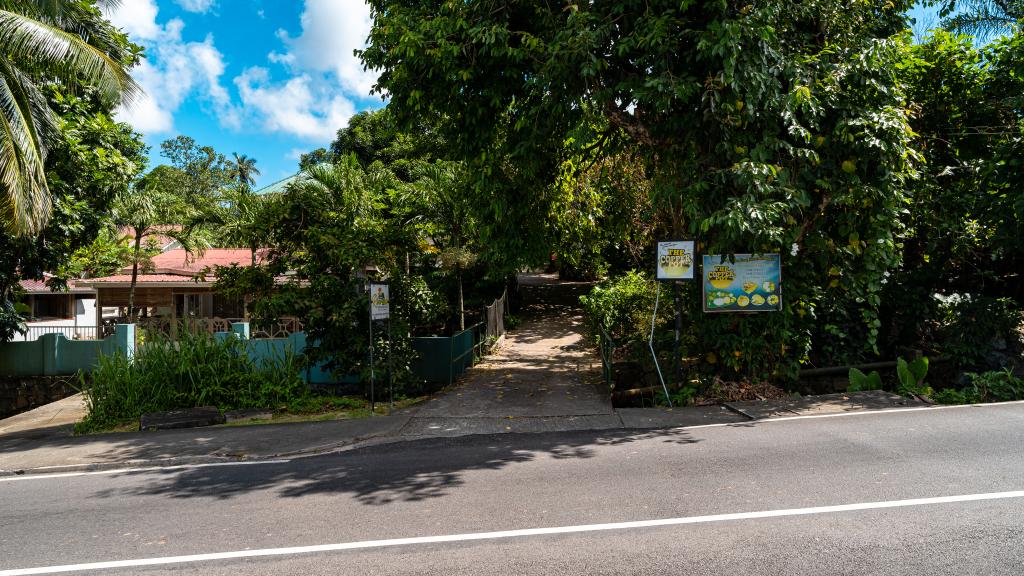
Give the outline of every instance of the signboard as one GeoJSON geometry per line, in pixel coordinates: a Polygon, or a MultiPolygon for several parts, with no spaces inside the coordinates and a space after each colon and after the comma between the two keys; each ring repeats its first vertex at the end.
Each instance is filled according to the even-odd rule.
{"type": "Polygon", "coordinates": [[[694,280],[695,256],[695,243],[691,241],[670,241],[668,242],[659,242],[657,248],[657,280],[694,280]]]}
{"type": "Polygon", "coordinates": [[[370,296],[371,320],[381,320],[388,319],[390,314],[389,305],[389,284],[370,283],[370,296]]]}
{"type": "Polygon", "coordinates": [[[705,312],[751,312],[782,311],[781,292],[781,257],[777,254],[735,254],[735,263],[720,255],[703,255],[703,291],[705,312]]]}

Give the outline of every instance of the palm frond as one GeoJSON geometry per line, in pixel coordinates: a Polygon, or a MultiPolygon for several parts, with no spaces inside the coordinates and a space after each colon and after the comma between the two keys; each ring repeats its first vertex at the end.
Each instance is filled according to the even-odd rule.
{"type": "Polygon", "coordinates": [[[14,61],[28,63],[41,68],[61,79],[81,78],[88,84],[92,85],[106,98],[114,102],[129,103],[141,90],[122,65],[98,48],[89,44],[78,35],[62,30],[54,25],[6,10],[0,10],[0,49],[14,61]]]}
{"type": "Polygon", "coordinates": [[[54,130],[52,115],[44,99],[32,82],[6,60],[0,58],[0,224],[19,236],[38,232],[48,220],[52,207],[44,169],[46,148],[43,136],[54,130]]]}

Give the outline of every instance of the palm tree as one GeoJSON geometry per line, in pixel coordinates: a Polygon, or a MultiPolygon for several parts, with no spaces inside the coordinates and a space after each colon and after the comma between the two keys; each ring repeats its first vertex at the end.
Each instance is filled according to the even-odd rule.
{"type": "Polygon", "coordinates": [[[255,184],[254,176],[262,174],[255,166],[256,160],[245,155],[240,155],[233,152],[233,160],[230,164],[229,170],[231,178],[236,180],[240,185],[251,186],[255,184]]]}
{"type": "Polygon", "coordinates": [[[257,251],[264,246],[270,233],[269,226],[271,225],[266,211],[268,199],[255,194],[247,184],[236,184],[223,191],[222,202],[218,207],[215,214],[210,218],[210,223],[217,228],[216,234],[220,243],[227,247],[245,246],[252,251],[252,267],[257,265],[257,251]]]}
{"type": "MultiPolygon", "coordinates": [[[[48,149],[58,135],[55,117],[41,89],[44,83],[57,82],[69,88],[92,87],[111,106],[130,100],[140,90],[125,69],[135,58],[117,31],[105,20],[95,6],[72,0],[0,0],[0,227],[19,235],[38,233],[48,221],[52,207],[44,170],[48,149]]],[[[103,6],[115,6],[118,0],[100,0],[103,6]]]]}
{"type": "Polygon", "coordinates": [[[944,13],[949,12],[942,20],[943,27],[954,32],[973,35],[980,38],[987,38],[999,33],[1011,30],[1024,15],[1024,0],[964,0],[956,1],[948,0],[942,3],[944,13]]]}
{"type": "Polygon", "coordinates": [[[426,224],[427,233],[440,250],[440,260],[444,269],[455,274],[458,288],[459,330],[465,330],[465,317],[462,272],[476,263],[476,255],[467,246],[473,226],[470,206],[466,199],[461,166],[452,162],[439,161],[419,167],[419,177],[407,190],[406,201],[418,207],[412,220],[426,224]]]}
{"type": "Polygon", "coordinates": [[[144,240],[156,236],[165,236],[178,241],[187,252],[200,251],[205,247],[196,227],[190,224],[196,219],[196,207],[183,199],[179,194],[175,194],[173,175],[167,174],[174,169],[166,166],[159,166],[143,178],[126,193],[115,198],[112,208],[114,222],[119,226],[132,228],[132,269],[128,307],[130,322],[136,322],[135,294],[139,268],[143,261],[142,246],[144,240]]]}

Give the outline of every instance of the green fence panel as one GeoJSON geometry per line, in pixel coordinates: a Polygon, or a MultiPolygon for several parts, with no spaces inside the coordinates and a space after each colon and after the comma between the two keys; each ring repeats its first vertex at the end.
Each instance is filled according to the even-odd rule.
{"type": "Polygon", "coordinates": [[[412,347],[417,353],[417,359],[412,363],[411,370],[418,380],[432,384],[449,384],[453,378],[451,356],[452,358],[452,345],[451,338],[445,337],[413,337],[410,343],[412,347]]]}
{"type": "MultiPolygon", "coordinates": [[[[232,333],[215,333],[216,338],[238,337],[246,341],[246,350],[252,360],[260,366],[270,363],[280,363],[290,354],[297,356],[303,354],[307,346],[307,335],[303,332],[292,333],[286,338],[251,339],[250,323],[244,322],[232,323],[232,333]]],[[[323,365],[309,367],[305,370],[304,378],[307,383],[328,385],[337,384],[354,384],[359,382],[358,376],[347,376],[340,379],[334,377],[330,371],[323,368],[323,365]]]]}
{"type": "Polygon", "coordinates": [[[475,343],[474,330],[468,329],[451,337],[452,343],[452,356],[453,378],[459,376],[467,369],[473,366],[474,360],[474,356],[473,352],[475,343]]]}

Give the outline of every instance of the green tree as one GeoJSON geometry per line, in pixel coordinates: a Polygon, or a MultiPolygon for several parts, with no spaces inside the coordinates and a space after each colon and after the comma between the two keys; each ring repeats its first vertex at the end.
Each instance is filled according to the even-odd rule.
{"type": "Polygon", "coordinates": [[[333,161],[353,155],[364,170],[368,170],[375,162],[387,167],[400,181],[409,182],[416,178],[415,170],[418,162],[431,162],[444,157],[445,147],[436,127],[424,120],[417,120],[404,125],[399,124],[387,106],[381,110],[360,112],[351,118],[347,126],[338,130],[336,139],[332,142],[327,159],[333,161]]]}
{"type": "Polygon", "coordinates": [[[245,155],[240,155],[233,152],[233,158],[229,163],[228,173],[230,178],[234,180],[239,184],[247,186],[251,186],[255,184],[255,176],[262,174],[256,167],[256,160],[245,155]]]}
{"type": "Polygon", "coordinates": [[[927,3],[933,5],[939,4],[943,28],[957,33],[973,35],[979,38],[989,37],[995,34],[1012,31],[1024,15],[1024,1],[1018,0],[933,0],[927,3]]]}
{"type": "Polygon", "coordinates": [[[224,187],[238,179],[237,165],[231,165],[223,154],[218,153],[213,147],[200,145],[191,137],[181,135],[161,143],[161,153],[177,171],[163,174],[161,178],[172,178],[177,191],[191,201],[203,205],[218,201],[218,197],[224,187]]]}
{"type": "Polygon", "coordinates": [[[52,85],[48,90],[49,106],[58,116],[57,124],[60,136],[51,146],[47,161],[47,180],[54,201],[51,218],[41,233],[34,236],[0,234],[0,306],[12,314],[0,314],[0,340],[9,339],[22,324],[22,319],[13,312],[13,293],[20,279],[42,279],[45,272],[62,275],[51,283],[56,290],[63,289],[62,278],[79,275],[67,269],[77,251],[90,245],[101,231],[110,226],[110,205],[114,197],[126,191],[146,165],[146,146],[129,125],[112,121],[110,105],[88,89],[79,97],[69,95],[52,85]]]}
{"type": "Polygon", "coordinates": [[[252,265],[256,266],[258,253],[272,235],[272,200],[255,194],[247,184],[236,184],[225,189],[221,197],[222,201],[215,206],[215,211],[210,214],[204,225],[213,228],[217,245],[227,247],[246,247],[252,251],[252,265]]]}
{"type": "Polygon", "coordinates": [[[288,316],[301,317],[310,343],[305,354],[314,364],[325,362],[327,367],[340,375],[357,374],[366,363],[367,337],[366,333],[367,299],[363,289],[366,267],[372,264],[388,270],[389,250],[378,244],[381,234],[372,188],[368,185],[366,175],[353,158],[339,163],[311,167],[278,198],[273,201],[267,216],[273,233],[266,260],[253,268],[225,268],[217,271],[219,291],[252,297],[251,316],[256,324],[288,316]]]}
{"type": "Polygon", "coordinates": [[[9,232],[24,235],[39,233],[50,218],[53,200],[46,176],[47,155],[61,137],[56,114],[48,104],[43,85],[54,81],[70,90],[89,87],[108,108],[134,96],[139,90],[126,70],[137,58],[137,50],[103,18],[92,0],[5,0],[0,3],[0,126],[0,225],[9,232]]]}
{"type": "Polygon", "coordinates": [[[475,225],[470,204],[466,194],[465,176],[461,164],[440,161],[430,164],[420,164],[414,171],[418,178],[408,187],[406,202],[413,206],[410,222],[420,224],[428,237],[440,251],[439,256],[443,269],[455,276],[457,287],[457,301],[460,331],[465,329],[465,315],[463,273],[476,262],[477,256],[473,250],[472,241],[475,235],[475,225]]]}
{"type": "Polygon", "coordinates": [[[68,262],[63,263],[57,270],[57,275],[62,278],[81,278],[100,277],[117,274],[127,266],[131,265],[133,260],[133,251],[131,243],[128,238],[112,227],[106,227],[101,229],[98,235],[92,243],[75,251],[68,262]]]}
{"type": "Polygon", "coordinates": [[[198,219],[197,207],[176,188],[181,179],[179,171],[169,166],[158,166],[142,178],[133,186],[115,199],[113,207],[113,220],[118,226],[131,228],[132,264],[128,311],[132,323],[138,318],[138,312],[135,306],[135,295],[139,268],[145,262],[144,241],[155,236],[164,236],[176,239],[187,252],[199,251],[205,247],[193,222],[198,219]]]}
{"type": "Polygon", "coordinates": [[[787,296],[783,313],[744,318],[702,315],[697,294],[690,293],[688,318],[702,338],[697,353],[714,352],[729,371],[757,378],[794,373],[813,353],[839,361],[874,354],[879,325],[877,312],[886,272],[898,264],[904,211],[917,162],[898,70],[905,57],[908,1],[843,5],[824,0],[800,2],[773,0],[740,6],[721,1],[672,2],[635,0],[568,6],[528,2],[429,3],[370,0],[374,20],[369,45],[361,54],[365,65],[381,71],[378,87],[392,98],[388,109],[403,123],[424,116],[439,123],[446,140],[474,178],[475,198],[485,211],[482,243],[511,255],[538,251],[532,223],[545,221],[554,200],[551,186],[566,160],[579,153],[564,143],[575,138],[579,149],[601,156],[604,141],[621,142],[640,151],[651,183],[650,198],[673,236],[698,238],[702,253],[779,252],[784,255],[787,296]],[[579,138],[579,126],[608,126],[591,137],[579,138]]]}

